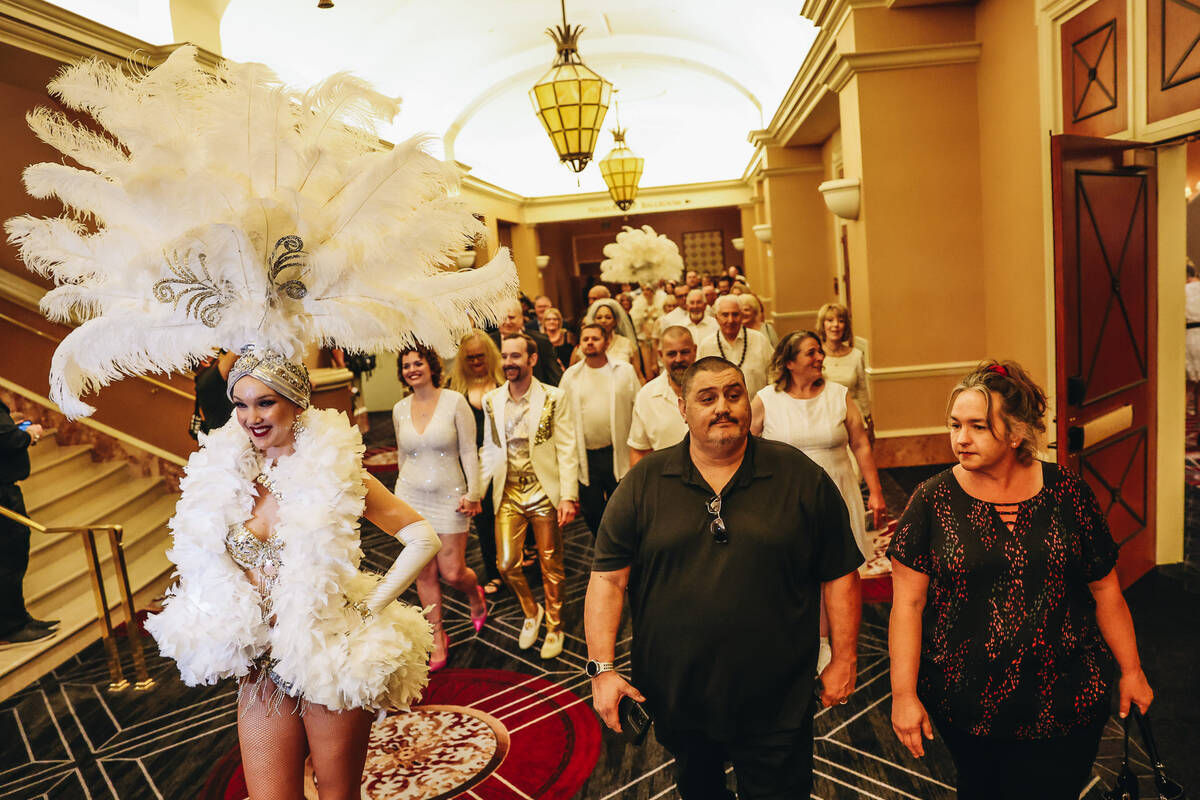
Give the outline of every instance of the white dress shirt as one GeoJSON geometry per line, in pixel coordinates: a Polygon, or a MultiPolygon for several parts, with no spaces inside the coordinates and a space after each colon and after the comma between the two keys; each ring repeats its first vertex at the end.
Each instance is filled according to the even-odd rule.
{"type": "Polygon", "coordinates": [[[637,393],[633,407],[632,422],[628,438],[629,447],[638,450],[660,450],[680,443],[689,429],[678,406],[678,397],[670,384],[668,374],[664,371],[643,386],[637,393]]]}

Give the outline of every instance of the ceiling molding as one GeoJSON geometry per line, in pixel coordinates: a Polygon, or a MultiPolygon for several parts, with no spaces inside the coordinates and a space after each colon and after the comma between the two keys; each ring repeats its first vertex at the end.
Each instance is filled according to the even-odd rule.
{"type": "MultiPolygon", "coordinates": [[[[66,63],[89,57],[100,57],[112,63],[134,62],[146,66],[157,66],[182,44],[156,46],[40,0],[0,0],[0,42],[66,63]]],[[[221,61],[220,57],[208,50],[199,48],[197,61],[212,69],[221,61]]]]}
{"type": "Polygon", "coordinates": [[[839,54],[828,79],[828,87],[831,91],[840,92],[854,75],[866,72],[927,67],[978,62],[983,48],[979,41],[929,45],[925,46],[839,54]]]}
{"type": "Polygon", "coordinates": [[[741,179],[692,184],[652,187],[639,190],[638,197],[631,209],[623,212],[616,208],[607,192],[527,198],[523,205],[524,223],[529,224],[581,219],[627,216],[631,214],[645,214],[718,207],[737,207],[753,201],[752,190],[741,179]]]}

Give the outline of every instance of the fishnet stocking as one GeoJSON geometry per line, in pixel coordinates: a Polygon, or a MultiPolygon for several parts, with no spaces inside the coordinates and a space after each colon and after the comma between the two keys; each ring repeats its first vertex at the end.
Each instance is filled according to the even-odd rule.
{"type": "Polygon", "coordinates": [[[298,800],[304,797],[304,762],[311,755],[320,800],[357,800],[361,795],[360,787],[373,713],[365,710],[332,711],[317,703],[305,703],[301,715],[296,698],[278,696],[269,677],[263,676],[261,685],[242,692],[238,708],[239,747],[250,800],[298,800]]]}

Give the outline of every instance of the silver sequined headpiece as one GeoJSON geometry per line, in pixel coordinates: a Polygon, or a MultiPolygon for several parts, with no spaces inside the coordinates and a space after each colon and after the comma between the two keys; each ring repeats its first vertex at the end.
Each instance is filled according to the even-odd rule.
{"type": "Polygon", "coordinates": [[[311,383],[307,369],[304,365],[293,362],[276,352],[270,350],[256,351],[251,348],[246,348],[235,362],[230,371],[227,383],[227,396],[233,401],[233,388],[241,378],[248,376],[254,377],[270,387],[303,410],[309,406],[311,397],[311,383]]]}

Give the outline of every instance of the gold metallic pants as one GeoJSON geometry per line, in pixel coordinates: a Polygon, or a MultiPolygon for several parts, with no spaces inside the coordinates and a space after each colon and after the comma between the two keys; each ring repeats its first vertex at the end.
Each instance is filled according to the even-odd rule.
{"type": "Polygon", "coordinates": [[[564,577],[562,536],[557,521],[557,510],[551,503],[536,478],[513,476],[506,483],[502,499],[495,516],[495,531],[498,569],[511,590],[519,600],[525,618],[536,617],[537,607],[521,566],[523,545],[527,528],[532,526],[541,568],[545,598],[546,626],[548,631],[558,631],[561,626],[561,593],[564,577]]]}

